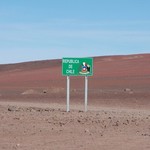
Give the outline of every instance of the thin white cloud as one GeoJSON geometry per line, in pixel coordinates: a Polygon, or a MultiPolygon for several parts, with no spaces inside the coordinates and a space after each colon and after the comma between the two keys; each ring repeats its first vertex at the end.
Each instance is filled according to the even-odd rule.
{"type": "MultiPolygon", "coordinates": [[[[33,42],[41,40],[45,40],[46,41],[49,39],[65,39],[65,38],[70,40],[73,39],[80,40],[80,39],[84,40],[88,39],[103,40],[123,40],[132,41],[146,40],[146,41],[150,40],[150,30],[145,30],[141,28],[137,29],[132,29],[132,30],[127,28],[123,29],[117,29],[111,28],[111,26],[105,29],[98,25],[101,24],[112,24],[110,23],[119,24],[124,24],[124,22],[114,21],[90,22],[82,21],[71,19],[62,20],[58,19],[56,19],[48,22],[38,23],[31,23],[25,24],[21,23],[1,24],[0,25],[0,40],[11,41],[23,41],[27,42],[28,41],[33,42]],[[79,25],[84,25],[84,29],[82,26],[79,25]],[[99,26],[96,29],[95,26],[99,26]],[[88,26],[90,25],[91,27],[88,26]]],[[[128,26],[130,24],[134,24],[141,23],[140,21],[127,21],[128,26]]],[[[150,21],[145,21],[144,23],[150,24],[150,21]]]]}
{"type": "Polygon", "coordinates": [[[130,26],[137,25],[135,26],[141,25],[145,26],[146,25],[150,25],[150,20],[110,20],[92,21],[81,20],[73,19],[54,19],[44,22],[36,22],[22,23],[1,23],[0,25],[0,29],[3,28],[8,29],[6,28],[15,29],[30,29],[28,28],[37,29],[42,27],[51,28],[65,28],[70,27],[68,28],[81,27],[81,28],[83,27],[87,28],[88,27],[99,27],[99,28],[103,26],[103,27],[110,28],[116,26],[123,26],[127,28],[130,28],[130,26]]]}
{"type": "Polygon", "coordinates": [[[150,32],[140,31],[111,31],[105,30],[107,31],[101,30],[75,30],[77,31],[69,30],[48,30],[42,31],[42,30],[40,31],[25,31],[21,33],[13,33],[15,32],[5,34],[5,33],[0,35],[0,40],[16,41],[29,41],[31,42],[41,40],[56,39],[58,38],[59,40],[63,38],[70,39],[70,40],[73,39],[93,39],[97,40],[99,39],[108,40],[106,39],[113,40],[117,39],[120,40],[131,40],[131,38],[134,40],[150,40],[150,32]]]}

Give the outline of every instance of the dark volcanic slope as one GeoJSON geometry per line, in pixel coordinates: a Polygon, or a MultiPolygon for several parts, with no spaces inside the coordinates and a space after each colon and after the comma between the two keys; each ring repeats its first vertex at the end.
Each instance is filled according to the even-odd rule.
{"type": "MultiPolygon", "coordinates": [[[[122,98],[121,93],[119,96],[118,92],[128,88],[135,93],[138,92],[136,97],[150,98],[149,92],[150,88],[150,54],[141,54],[137,55],[114,56],[96,57],[94,59],[94,76],[89,78],[89,88],[90,96],[95,99],[104,98],[122,98]],[[140,91],[143,93],[139,96],[140,91]]],[[[61,73],[61,60],[45,60],[47,61],[42,61],[22,63],[17,64],[5,65],[0,65],[0,98],[6,98],[5,94],[8,97],[12,95],[19,96],[23,91],[32,89],[39,89],[43,90],[48,89],[51,91],[47,97],[65,97],[66,83],[66,77],[63,77],[61,73]]],[[[84,77],[71,77],[71,87],[72,97],[78,93],[79,96],[83,97],[84,83],[84,77]]],[[[125,97],[134,97],[134,94],[127,96],[125,97]]],[[[31,91],[35,94],[39,92],[35,92],[31,91]]]]}

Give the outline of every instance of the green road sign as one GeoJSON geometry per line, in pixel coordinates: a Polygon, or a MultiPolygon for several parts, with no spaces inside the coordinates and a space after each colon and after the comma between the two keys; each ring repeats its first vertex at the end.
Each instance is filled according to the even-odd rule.
{"type": "Polygon", "coordinates": [[[92,76],[93,74],[93,58],[63,58],[62,61],[62,75],[67,76],[92,76]]]}

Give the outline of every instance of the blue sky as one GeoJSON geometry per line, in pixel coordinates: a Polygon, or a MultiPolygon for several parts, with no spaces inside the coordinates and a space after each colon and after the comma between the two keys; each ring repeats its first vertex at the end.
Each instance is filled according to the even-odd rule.
{"type": "Polygon", "coordinates": [[[65,57],[87,57],[107,55],[133,54],[140,53],[150,53],[150,0],[1,0],[0,3],[0,64],[21,62],[28,61],[50,59],[55,59],[65,57]]]}

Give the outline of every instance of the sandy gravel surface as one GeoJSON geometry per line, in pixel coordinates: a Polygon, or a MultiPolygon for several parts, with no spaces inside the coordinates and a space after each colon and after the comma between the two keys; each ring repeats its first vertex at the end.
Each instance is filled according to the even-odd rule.
{"type": "Polygon", "coordinates": [[[65,110],[65,105],[61,105],[53,104],[50,105],[46,104],[34,103],[4,102],[0,102],[0,149],[3,150],[55,150],[59,149],[64,150],[106,150],[150,150],[150,111],[147,110],[125,109],[107,107],[95,107],[93,106],[89,107],[89,111],[86,113],[81,110],[81,106],[72,106],[72,110],[67,113],[65,110]]]}

